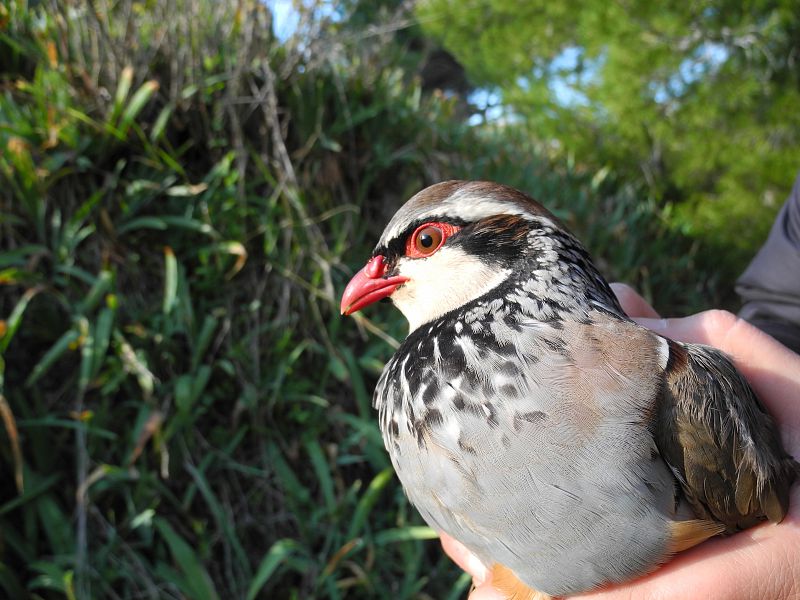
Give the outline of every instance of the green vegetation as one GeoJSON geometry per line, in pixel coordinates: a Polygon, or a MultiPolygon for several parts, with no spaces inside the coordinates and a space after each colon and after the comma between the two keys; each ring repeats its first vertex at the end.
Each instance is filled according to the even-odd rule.
{"type": "MultiPolygon", "coordinates": [[[[374,382],[404,327],[397,312],[380,307],[352,320],[338,316],[338,297],[347,279],[363,262],[386,220],[403,200],[423,186],[447,178],[490,178],[518,186],[542,200],[580,234],[611,278],[631,281],[667,312],[684,312],[719,303],[731,288],[724,263],[673,230],[663,209],[634,181],[627,183],[607,168],[596,173],[543,155],[521,127],[467,126],[457,100],[423,92],[415,75],[421,57],[407,49],[394,27],[353,28],[343,16],[304,12],[297,34],[283,43],[273,37],[270,12],[257,1],[164,0],[99,3],[10,1],[0,6],[0,418],[0,468],[6,483],[0,496],[0,595],[12,598],[461,598],[469,582],[443,555],[404,496],[390,469],[369,401],[374,382]]],[[[409,17],[383,8],[356,13],[373,24],[409,17]]]]}
{"type": "Polygon", "coordinates": [[[559,141],[551,150],[558,156],[573,155],[589,172],[607,167],[626,181],[643,181],[642,189],[672,209],[669,218],[672,227],[725,249],[740,270],[764,236],[791,187],[800,163],[800,74],[797,65],[800,14],[795,0],[760,1],[716,0],[702,3],[586,0],[564,3],[537,0],[521,3],[511,0],[474,0],[466,4],[447,0],[422,0],[416,12],[426,31],[440,40],[466,67],[475,84],[497,89],[534,135],[559,141]]]}

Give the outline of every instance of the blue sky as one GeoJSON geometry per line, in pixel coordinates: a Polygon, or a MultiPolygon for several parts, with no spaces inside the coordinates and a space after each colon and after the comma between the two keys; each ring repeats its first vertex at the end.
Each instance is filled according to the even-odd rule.
{"type": "MultiPolygon", "coordinates": [[[[552,72],[564,71],[566,75],[551,77],[549,85],[556,101],[564,106],[586,104],[588,100],[579,89],[580,85],[590,80],[597,72],[599,65],[585,64],[581,75],[572,72],[577,66],[582,50],[576,46],[565,49],[550,65],[552,72]]],[[[655,101],[666,102],[673,96],[680,93],[682,87],[700,78],[705,74],[718,68],[728,57],[728,50],[720,44],[707,43],[700,46],[692,59],[686,59],[666,84],[654,87],[655,101]]],[[[295,7],[296,0],[263,0],[273,15],[273,31],[280,41],[285,41],[295,32],[299,23],[299,14],[295,7]]],[[[497,91],[480,88],[471,93],[469,101],[485,113],[486,120],[491,121],[506,117],[501,95],[497,91]]],[[[477,114],[470,119],[470,123],[477,124],[483,121],[484,117],[477,114]]]]}
{"type": "Polygon", "coordinates": [[[284,41],[295,31],[299,22],[299,13],[294,9],[293,0],[264,0],[264,4],[271,10],[273,17],[273,29],[275,34],[279,40],[284,41]]]}

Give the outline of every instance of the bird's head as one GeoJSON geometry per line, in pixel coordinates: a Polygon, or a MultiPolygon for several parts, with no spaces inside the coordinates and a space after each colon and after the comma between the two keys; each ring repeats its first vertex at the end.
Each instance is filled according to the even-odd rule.
{"type": "Polygon", "coordinates": [[[391,219],[365,267],[354,276],[345,289],[341,303],[341,314],[349,315],[381,299],[390,298],[406,317],[412,330],[489,292],[509,279],[520,268],[530,269],[530,252],[536,252],[540,261],[555,260],[553,249],[544,235],[541,247],[531,240],[530,232],[537,229],[561,230],[561,226],[555,217],[534,200],[511,187],[489,182],[448,181],[426,188],[407,201],[391,219]]]}

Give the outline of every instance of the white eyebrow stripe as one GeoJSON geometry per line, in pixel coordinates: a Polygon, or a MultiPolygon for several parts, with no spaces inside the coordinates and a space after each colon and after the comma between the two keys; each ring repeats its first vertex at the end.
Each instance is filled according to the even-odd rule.
{"type": "Polygon", "coordinates": [[[379,240],[378,246],[386,245],[405,231],[411,223],[436,217],[440,218],[446,214],[448,218],[470,222],[476,222],[495,215],[517,215],[530,220],[535,220],[554,227],[556,225],[548,218],[541,215],[533,215],[522,207],[512,203],[499,200],[489,199],[482,195],[477,195],[471,190],[457,190],[453,195],[443,201],[420,210],[400,210],[390,222],[379,240]]]}
{"type": "Polygon", "coordinates": [[[475,221],[498,214],[515,215],[531,218],[531,213],[512,203],[488,199],[483,196],[477,196],[465,190],[459,190],[443,203],[447,208],[447,213],[466,221],[475,221]]]}

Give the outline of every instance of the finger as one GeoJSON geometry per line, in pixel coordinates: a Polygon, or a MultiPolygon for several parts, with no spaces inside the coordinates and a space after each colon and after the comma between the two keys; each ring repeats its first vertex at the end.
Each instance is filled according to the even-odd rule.
{"type": "Polygon", "coordinates": [[[728,354],[782,427],[783,438],[790,450],[800,447],[800,356],[794,353],[765,333],[732,314],[724,311],[712,310],[685,318],[671,319],[635,319],[638,323],[662,335],[679,341],[711,345],[728,354]]]}
{"type": "Polygon", "coordinates": [[[481,561],[462,544],[445,533],[440,532],[440,538],[444,550],[453,561],[469,574],[473,576],[473,582],[476,587],[469,595],[469,600],[507,600],[504,595],[494,588],[489,581],[490,577],[488,571],[481,561]]]}
{"type": "Polygon", "coordinates": [[[488,573],[486,568],[480,560],[462,544],[445,533],[440,531],[440,537],[441,543],[446,554],[460,567],[472,576],[476,586],[480,586],[487,579],[488,573]]]}
{"type": "Polygon", "coordinates": [[[721,310],[709,310],[689,317],[666,319],[636,318],[637,322],[655,331],[684,342],[708,344],[718,348],[747,362],[761,362],[765,351],[773,356],[784,355],[796,355],[770,336],[732,313],[721,310]]]}
{"type": "Polygon", "coordinates": [[[622,283],[611,283],[610,285],[626,314],[631,317],[659,318],[659,314],[652,308],[648,302],[629,285],[622,283]]]}

